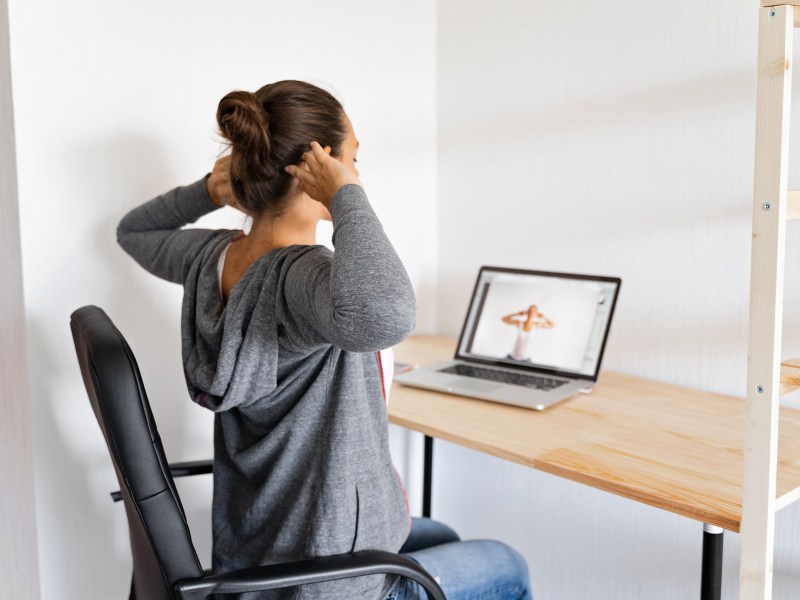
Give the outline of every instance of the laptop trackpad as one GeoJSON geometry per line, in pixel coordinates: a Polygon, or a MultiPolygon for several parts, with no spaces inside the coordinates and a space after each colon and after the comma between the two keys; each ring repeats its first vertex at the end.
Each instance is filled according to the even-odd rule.
{"type": "Polygon", "coordinates": [[[460,391],[478,393],[489,393],[503,386],[500,384],[462,379],[456,379],[447,383],[446,386],[448,390],[456,392],[460,391]]]}

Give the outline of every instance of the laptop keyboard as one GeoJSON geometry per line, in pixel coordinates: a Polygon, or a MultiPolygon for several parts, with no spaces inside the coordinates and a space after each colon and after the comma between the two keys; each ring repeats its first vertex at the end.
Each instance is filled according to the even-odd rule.
{"type": "Polygon", "coordinates": [[[557,388],[569,382],[568,381],[532,375],[497,370],[493,369],[461,364],[457,364],[439,371],[440,372],[470,377],[533,388],[545,391],[549,391],[557,388]]]}

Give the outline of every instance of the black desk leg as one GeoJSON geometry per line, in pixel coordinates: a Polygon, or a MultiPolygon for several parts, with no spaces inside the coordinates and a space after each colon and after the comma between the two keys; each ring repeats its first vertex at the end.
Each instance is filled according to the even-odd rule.
{"type": "Polygon", "coordinates": [[[719,527],[704,523],[701,586],[701,600],[721,600],[721,583],[723,548],[723,540],[724,530],[719,527]]]}
{"type": "Polygon", "coordinates": [[[431,516],[431,499],[432,479],[433,457],[433,438],[429,436],[425,436],[424,441],[424,467],[423,490],[423,497],[422,516],[428,518],[431,516]]]}

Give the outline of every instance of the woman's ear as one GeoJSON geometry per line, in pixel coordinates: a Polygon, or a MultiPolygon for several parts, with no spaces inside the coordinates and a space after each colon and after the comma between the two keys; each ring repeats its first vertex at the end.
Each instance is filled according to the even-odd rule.
{"type": "Polygon", "coordinates": [[[296,177],[292,177],[290,185],[287,194],[290,197],[294,196],[302,192],[300,186],[300,181],[296,177]]]}

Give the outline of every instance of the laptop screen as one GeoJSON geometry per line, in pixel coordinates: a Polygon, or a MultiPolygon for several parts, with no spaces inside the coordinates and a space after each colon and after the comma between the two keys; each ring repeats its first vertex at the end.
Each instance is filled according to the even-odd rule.
{"type": "Polygon", "coordinates": [[[484,267],[480,271],[455,357],[474,361],[525,368],[596,380],[621,282],[618,278],[589,276],[484,267]]]}

